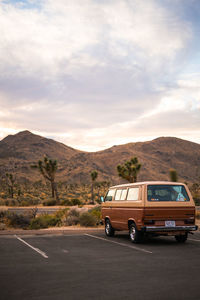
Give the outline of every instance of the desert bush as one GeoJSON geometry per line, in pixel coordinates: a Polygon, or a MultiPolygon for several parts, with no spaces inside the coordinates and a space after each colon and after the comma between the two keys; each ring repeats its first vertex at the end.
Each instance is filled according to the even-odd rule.
{"type": "Polygon", "coordinates": [[[18,200],[14,199],[8,199],[3,203],[7,206],[18,206],[19,204],[18,200]]]}
{"type": "Polygon", "coordinates": [[[81,202],[78,198],[74,198],[70,201],[73,203],[71,204],[75,206],[76,205],[82,205],[83,204],[82,201],[81,202]]]}
{"type": "Polygon", "coordinates": [[[5,222],[8,227],[20,228],[27,229],[29,227],[31,219],[30,221],[30,219],[27,215],[14,213],[12,212],[6,212],[5,216],[4,217],[5,222]]]}
{"type": "Polygon", "coordinates": [[[4,218],[6,215],[7,211],[1,210],[0,213],[0,220],[4,218]]]}
{"type": "Polygon", "coordinates": [[[0,210],[0,224],[5,224],[5,222],[7,211],[2,210],[1,212],[0,210]]]}
{"type": "Polygon", "coordinates": [[[198,195],[194,195],[193,198],[194,201],[196,206],[200,206],[200,196],[198,195]]]}
{"type": "MultiPolygon", "coordinates": [[[[14,199],[17,202],[11,202],[8,193],[6,184],[0,181],[0,199],[7,201],[6,204],[10,206],[10,205],[29,206],[41,204],[46,201],[51,200],[50,186],[49,184],[45,184],[41,181],[36,182],[32,183],[26,180],[23,181],[25,182],[21,182],[16,188],[13,200],[14,199]]],[[[66,181],[58,184],[59,188],[60,202],[62,202],[58,204],[69,206],[81,205],[88,202],[91,197],[91,185],[81,184],[67,184],[66,181]]],[[[96,186],[94,190],[95,198],[96,200],[98,195],[104,195],[107,188],[108,187],[102,184],[101,183],[100,187],[96,186]]],[[[5,202],[2,202],[2,205],[5,205],[5,202]]],[[[54,205],[53,204],[48,205],[54,205]]]]}
{"type": "Polygon", "coordinates": [[[60,204],[64,206],[72,206],[72,202],[71,201],[67,199],[64,199],[60,201],[60,204]]]}
{"type": "Polygon", "coordinates": [[[19,205],[21,207],[27,206],[38,205],[40,203],[40,199],[36,199],[26,198],[20,197],[22,198],[18,199],[19,205]]]}
{"type": "Polygon", "coordinates": [[[43,202],[43,205],[46,206],[55,206],[57,203],[58,202],[54,199],[50,199],[52,200],[47,200],[43,202]]]}
{"type": "Polygon", "coordinates": [[[53,215],[56,217],[60,218],[61,219],[63,217],[68,215],[69,208],[63,208],[65,209],[60,209],[53,215]]]}
{"type": "Polygon", "coordinates": [[[79,222],[80,213],[75,207],[74,209],[70,209],[67,216],[66,217],[63,221],[64,225],[68,226],[77,225],[79,222]]]}
{"type": "Polygon", "coordinates": [[[22,200],[20,203],[21,208],[22,207],[29,206],[29,204],[30,206],[29,201],[25,200],[22,200]]]}
{"type": "Polygon", "coordinates": [[[81,226],[90,227],[90,226],[93,227],[97,225],[97,217],[92,214],[88,212],[83,213],[81,214],[79,219],[80,223],[81,226]]]}
{"type": "Polygon", "coordinates": [[[101,220],[101,206],[97,206],[93,208],[88,211],[89,213],[96,217],[98,222],[101,220]]]}
{"type": "Polygon", "coordinates": [[[68,216],[65,220],[64,225],[69,226],[71,226],[79,224],[79,217],[73,216],[68,216]]]}
{"type": "Polygon", "coordinates": [[[0,200],[0,206],[4,206],[5,204],[5,200],[1,199],[0,200]]]}
{"type": "Polygon", "coordinates": [[[73,208],[69,210],[68,216],[72,216],[79,217],[80,215],[80,211],[78,209],[74,208],[73,208]]]}
{"type": "Polygon", "coordinates": [[[0,231],[3,230],[7,229],[6,228],[6,224],[2,223],[0,223],[0,231]]]}
{"type": "Polygon", "coordinates": [[[84,203],[82,201],[77,198],[74,198],[70,200],[68,199],[64,199],[60,201],[60,203],[61,205],[70,206],[82,205],[84,203]]]}
{"type": "Polygon", "coordinates": [[[2,199],[7,199],[7,194],[5,192],[1,192],[0,195],[2,199]]]}
{"type": "Polygon", "coordinates": [[[60,218],[57,217],[53,215],[49,215],[45,214],[47,215],[42,215],[31,220],[29,228],[32,229],[37,229],[46,228],[58,225],[60,221],[60,218]]]}

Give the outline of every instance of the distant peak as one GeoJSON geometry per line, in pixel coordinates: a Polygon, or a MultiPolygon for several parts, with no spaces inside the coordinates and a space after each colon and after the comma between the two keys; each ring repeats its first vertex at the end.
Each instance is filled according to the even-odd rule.
{"type": "Polygon", "coordinates": [[[23,131],[19,132],[15,135],[33,135],[33,133],[27,130],[25,130],[23,131]]]}
{"type": "Polygon", "coordinates": [[[168,136],[162,136],[154,139],[155,141],[158,140],[179,140],[179,138],[168,136]]]}
{"type": "Polygon", "coordinates": [[[10,141],[14,141],[24,139],[31,139],[35,137],[39,137],[38,136],[27,130],[23,130],[25,131],[22,131],[12,135],[9,135],[2,140],[2,141],[6,142],[10,141]]]}

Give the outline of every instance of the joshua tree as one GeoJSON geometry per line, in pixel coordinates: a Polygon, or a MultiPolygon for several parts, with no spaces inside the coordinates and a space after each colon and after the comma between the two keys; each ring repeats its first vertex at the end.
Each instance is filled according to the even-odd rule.
{"type": "Polygon", "coordinates": [[[11,197],[12,199],[14,195],[14,186],[16,178],[12,175],[14,174],[8,173],[6,173],[6,180],[8,187],[9,194],[11,197]]]}
{"type": "Polygon", "coordinates": [[[140,170],[142,165],[139,162],[137,157],[134,157],[129,160],[131,161],[127,161],[122,165],[118,165],[117,168],[118,173],[119,177],[121,177],[125,179],[131,183],[133,183],[137,181],[137,176],[140,170]]]}
{"type": "Polygon", "coordinates": [[[98,176],[98,172],[94,170],[95,171],[92,171],[90,175],[92,180],[91,191],[91,200],[94,205],[94,186],[95,180],[96,180],[98,176]]]}
{"type": "Polygon", "coordinates": [[[57,165],[57,161],[55,160],[50,159],[45,156],[44,157],[43,161],[41,160],[40,159],[36,165],[33,165],[30,167],[38,169],[39,171],[43,176],[46,180],[50,181],[52,193],[52,198],[55,198],[56,196],[56,200],[59,201],[59,199],[57,189],[57,185],[55,181],[55,177],[58,166],[57,165]]]}
{"type": "Polygon", "coordinates": [[[175,169],[171,168],[169,171],[170,179],[172,182],[177,182],[178,181],[178,177],[177,172],[175,169]]]}

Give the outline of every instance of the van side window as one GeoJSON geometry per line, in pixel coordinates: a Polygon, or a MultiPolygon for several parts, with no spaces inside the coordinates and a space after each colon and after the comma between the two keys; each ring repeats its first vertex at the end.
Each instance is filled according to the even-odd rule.
{"type": "Polygon", "coordinates": [[[109,190],[105,198],[105,202],[108,201],[112,201],[114,197],[115,191],[117,190],[114,189],[110,189],[112,190],[109,190]]]}
{"type": "Polygon", "coordinates": [[[132,201],[137,201],[139,197],[139,187],[134,187],[136,188],[129,188],[128,193],[127,200],[132,201]]]}
{"type": "Polygon", "coordinates": [[[125,200],[127,192],[127,189],[118,189],[116,192],[115,196],[115,200],[117,201],[121,200],[121,201],[125,200]]]}
{"type": "Polygon", "coordinates": [[[125,200],[126,198],[127,193],[127,189],[123,189],[121,195],[121,200],[125,200]]]}
{"type": "Polygon", "coordinates": [[[122,189],[118,189],[116,192],[115,196],[115,200],[120,200],[121,196],[122,189]]]}

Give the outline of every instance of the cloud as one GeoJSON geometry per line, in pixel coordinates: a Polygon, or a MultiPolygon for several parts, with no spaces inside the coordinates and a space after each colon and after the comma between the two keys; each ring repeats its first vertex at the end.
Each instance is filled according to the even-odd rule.
{"type": "MultiPolygon", "coordinates": [[[[186,117],[188,130],[194,130],[191,124],[199,125],[196,117],[199,111],[199,74],[192,75],[194,60],[191,65],[190,53],[197,58],[197,52],[190,46],[194,44],[196,28],[187,14],[187,5],[177,1],[173,10],[168,0],[164,6],[162,1],[149,0],[144,3],[138,0],[127,1],[121,0],[98,1],[90,0],[83,1],[59,0],[55,1],[51,0],[30,1],[0,1],[0,112],[0,127],[15,130],[28,129],[47,136],[52,136],[74,147],[97,149],[113,144],[118,143],[160,135],[164,132],[174,132],[167,117],[176,115],[178,111],[186,117]]],[[[177,125],[174,121],[174,128],[178,129],[182,123],[177,118],[177,125]]]]}
{"type": "MultiPolygon", "coordinates": [[[[59,72],[67,72],[69,61],[75,61],[75,56],[86,47],[90,46],[98,42],[98,27],[93,25],[87,11],[87,6],[80,5],[79,0],[72,6],[69,1],[64,2],[60,1],[53,2],[49,1],[44,1],[40,11],[27,9],[21,9],[21,7],[11,5],[2,5],[0,12],[1,38],[2,49],[0,57],[3,57],[6,64],[6,69],[9,73],[8,65],[12,69],[15,65],[19,76],[25,72],[29,74],[40,72],[41,76],[47,77],[55,75],[59,72]]],[[[82,58],[82,63],[90,61],[81,52],[78,61],[82,58]]],[[[94,57],[91,62],[94,63],[94,57]]]]}
{"type": "Polygon", "coordinates": [[[149,1],[144,4],[140,1],[116,1],[113,6],[113,1],[109,6],[105,6],[105,10],[107,17],[107,19],[111,29],[110,35],[116,48],[120,45],[119,41],[123,41],[131,46],[136,51],[137,55],[144,55],[148,57],[161,57],[170,58],[176,55],[176,51],[184,47],[185,41],[191,33],[187,25],[181,23],[179,19],[171,12],[157,5],[156,1],[149,1]]]}
{"type": "Polygon", "coordinates": [[[10,5],[1,5],[0,15],[1,35],[1,43],[3,46],[1,50],[1,56],[6,64],[6,70],[9,71],[8,66],[18,66],[18,72],[41,72],[40,75],[47,76],[59,73],[71,74],[72,69],[80,69],[84,66],[88,67],[108,63],[102,56],[98,57],[93,51],[94,47],[101,47],[106,44],[106,54],[116,57],[123,56],[128,56],[126,59],[133,64],[138,65],[138,59],[163,58],[173,59],[177,51],[183,48],[191,32],[189,26],[183,23],[173,14],[159,6],[153,1],[143,4],[139,0],[131,1],[109,1],[103,4],[90,0],[85,1],[83,6],[81,0],[72,1],[60,0],[56,1],[45,0],[39,11],[31,9],[21,9],[21,7],[10,5]]]}

